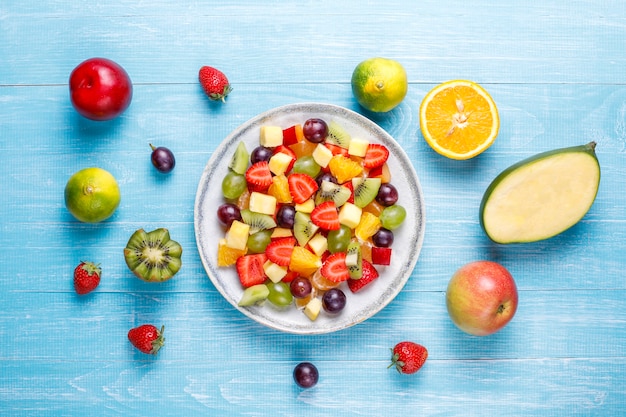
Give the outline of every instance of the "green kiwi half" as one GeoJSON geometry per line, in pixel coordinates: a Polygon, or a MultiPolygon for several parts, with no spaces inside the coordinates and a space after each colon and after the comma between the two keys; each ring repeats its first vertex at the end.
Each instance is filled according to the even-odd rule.
{"type": "Polygon", "coordinates": [[[171,240],[168,229],[164,228],[160,228],[150,232],[140,229],[134,232],[131,236],[124,250],[124,255],[127,266],[138,278],[148,282],[160,282],[165,281],[173,277],[180,269],[182,265],[181,254],[182,256],[182,247],[178,242],[171,240]]]}

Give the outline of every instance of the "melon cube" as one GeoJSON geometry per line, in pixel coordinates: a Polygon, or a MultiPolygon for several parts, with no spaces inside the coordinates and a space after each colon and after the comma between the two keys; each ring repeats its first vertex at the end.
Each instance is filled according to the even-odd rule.
{"type": "Polygon", "coordinates": [[[282,152],[277,152],[271,157],[268,163],[270,171],[277,176],[284,174],[287,170],[291,164],[293,160],[292,156],[282,152]]]}
{"type": "Polygon", "coordinates": [[[327,251],[328,245],[327,238],[321,234],[318,233],[309,240],[308,245],[315,254],[320,257],[327,251]]]}
{"type": "Polygon", "coordinates": [[[264,264],[263,267],[265,273],[270,280],[275,283],[279,282],[288,274],[287,268],[274,263],[268,259],[264,264]]]}
{"type": "Polygon", "coordinates": [[[289,237],[293,236],[293,233],[291,229],[287,228],[275,227],[277,228],[274,228],[271,235],[271,239],[276,239],[285,237],[289,237]]]}
{"type": "Polygon", "coordinates": [[[253,212],[270,215],[272,217],[275,213],[277,202],[276,198],[270,195],[258,192],[252,192],[250,195],[249,206],[249,210],[253,212]]]}
{"type": "Polygon", "coordinates": [[[352,203],[346,202],[341,208],[339,212],[339,222],[353,230],[360,222],[362,213],[362,209],[352,203]]]}
{"type": "Polygon", "coordinates": [[[247,246],[247,243],[249,235],[250,226],[240,221],[234,220],[231,225],[225,236],[225,245],[231,248],[241,250],[245,250],[247,246]]]}
{"type": "Polygon", "coordinates": [[[283,144],[283,131],[281,127],[277,126],[262,126],[260,130],[260,145],[266,147],[272,148],[283,144]]]}
{"type": "Polygon", "coordinates": [[[354,137],[350,142],[348,149],[348,154],[354,156],[361,157],[365,157],[369,143],[367,140],[354,137]]]}
{"type": "Polygon", "coordinates": [[[313,199],[309,199],[303,203],[295,205],[295,210],[299,212],[310,214],[315,208],[315,203],[313,199]]]}
{"type": "Polygon", "coordinates": [[[323,168],[327,167],[329,163],[333,156],[332,151],[327,147],[322,144],[318,144],[311,154],[316,163],[323,168]]]}
{"type": "Polygon", "coordinates": [[[316,320],[320,312],[322,307],[322,303],[320,299],[318,298],[312,298],[307,304],[304,309],[303,311],[306,316],[312,321],[316,320]]]}

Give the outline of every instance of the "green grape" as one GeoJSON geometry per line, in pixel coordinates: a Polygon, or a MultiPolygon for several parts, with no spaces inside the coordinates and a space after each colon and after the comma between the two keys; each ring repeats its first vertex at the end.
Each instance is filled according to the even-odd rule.
{"type": "Polygon", "coordinates": [[[271,282],[267,284],[269,290],[269,294],[267,298],[271,303],[279,307],[285,307],[289,305],[293,302],[293,296],[290,290],[289,285],[283,282],[279,282],[275,283],[271,282]]]}
{"type": "Polygon", "coordinates": [[[328,249],[330,253],[342,252],[346,251],[349,244],[351,240],[352,230],[348,227],[342,224],[339,229],[335,230],[329,231],[327,237],[328,249]]]}
{"type": "Polygon", "coordinates": [[[385,208],[381,213],[379,217],[384,228],[391,230],[398,228],[403,222],[406,216],[406,210],[401,206],[397,204],[393,205],[385,208]]]}
{"type": "Polygon", "coordinates": [[[230,199],[235,199],[239,197],[247,188],[247,184],[245,176],[237,173],[233,171],[229,171],[224,178],[222,182],[222,191],[225,198],[230,199]]]}
{"type": "Polygon", "coordinates": [[[262,230],[249,236],[247,242],[247,246],[250,253],[263,253],[268,245],[271,241],[272,230],[262,230]]]}
{"type": "Polygon", "coordinates": [[[294,173],[303,173],[308,175],[314,178],[320,173],[321,169],[320,165],[315,161],[313,157],[309,155],[305,155],[297,159],[294,164],[292,169],[294,173]]]}

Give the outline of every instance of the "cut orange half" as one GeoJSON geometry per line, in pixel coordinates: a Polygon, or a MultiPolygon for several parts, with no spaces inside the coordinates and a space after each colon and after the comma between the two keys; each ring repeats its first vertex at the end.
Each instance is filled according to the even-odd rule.
{"type": "Polygon", "coordinates": [[[473,82],[465,80],[453,80],[441,84],[431,90],[422,101],[420,108],[420,126],[422,134],[427,143],[438,153],[452,159],[462,160],[474,157],[486,150],[496,139],[499,129],[499,118],[497,108],[494,101],[484,88],[473,82]]]}

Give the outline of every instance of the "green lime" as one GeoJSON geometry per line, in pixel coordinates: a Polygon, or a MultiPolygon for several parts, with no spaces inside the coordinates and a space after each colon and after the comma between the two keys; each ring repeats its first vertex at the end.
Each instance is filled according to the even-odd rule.
{"type": "Polygon", "coordinates": [[[95,167],[80,170],[70,177],[65,188],[65,203],[67,208],[74,217],[80,221],[90,223],[96,223],[107,219],[114,213],[120,202],[120,191],[116,180],[111,173],[103,169],[95,167]]]}
{"type": "Polygon", "coordinates": [[[407,75],[402,65],[397,61],[390,59],[376,57],[364,61],[358,64],[352,75],[351,84],[353,93],[360,105],[369,110],[375,112],[386,112],[391,110],[401,103],[407,94],[408,86],[407,75]]]}

